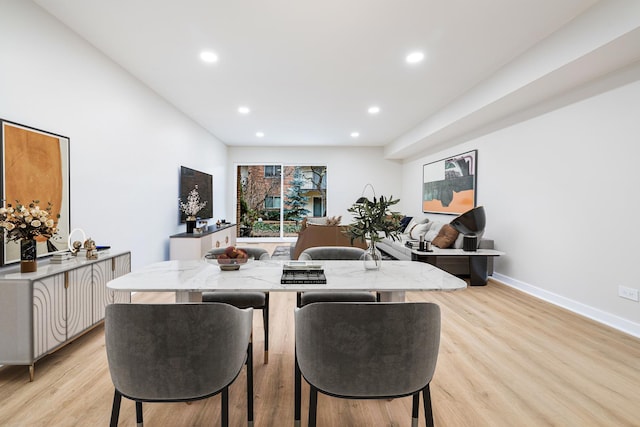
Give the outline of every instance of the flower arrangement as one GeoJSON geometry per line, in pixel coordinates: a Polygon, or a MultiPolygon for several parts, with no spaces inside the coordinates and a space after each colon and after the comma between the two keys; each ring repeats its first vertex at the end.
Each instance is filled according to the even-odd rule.
{"type": "Polygon", "coordinates": [[[200,197],[198,191],[198,187],[199,186],[195,185],[194,189],[190,191],[186,203],[181,201],[179,203],[181,211],[187,216],[187,219],[191,219],[195,220],[196,215],[201,209],[205,207],[207,202],[200,202],[200,197]]]}
{"type": "Polygon", "coordinates": [[[5,207],[0,208],[0,228],[7,230],[7,241],[17,241],[23,239],[28,240],[32,240],[39,236],[48,239],[57,233],[56,222],[52,217],[52,205],[49,201],[47,208],[43,209],[38,205],[39,201],[34,199],[29,205],[22,205],[17,199],[15,208],[10,203],[5,207]]]}

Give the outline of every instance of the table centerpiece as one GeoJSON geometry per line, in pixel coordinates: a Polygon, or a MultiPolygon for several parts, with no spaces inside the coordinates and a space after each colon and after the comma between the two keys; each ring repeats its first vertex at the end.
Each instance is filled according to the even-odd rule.
{"type": "Polygon", "coordinates": [[[393,195],[387,198],[382,196],[378,199],[374,196],[372,202],[367,198],[361,198],[347,211],[353,214],[353,218],[354,222],[349,226],[347,233],[351,239],[351,242],[358,239],[364,239],[369,243],[364,257],[365,269],[380,269],[382,258],[380,251],[376,247],[376,243],[382,240],[385,236],[394,240],[398,238],[401,216],[398,212],[391,212],[390,207],[398,203],[400,199],[393,199],[393,195]]]}

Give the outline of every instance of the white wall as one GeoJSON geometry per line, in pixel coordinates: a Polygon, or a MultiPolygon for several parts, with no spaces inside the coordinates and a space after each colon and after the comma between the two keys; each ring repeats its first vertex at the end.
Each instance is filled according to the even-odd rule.
{"type": "Polygon", "coordinates": [[[184,225],[178,225],[179,167],[183,165],[214,175],[214,218],[226,216],[226,146],[166,102],[34,4],[18,0],[0,0],[0,118],[70,137],[71,167],[71,228],[80,227],[99,244],[132,251],[133,268],[168,258],[168,235],[184,232],[184,225]]]}
{"type": "MultiPolygon", "coordinates": [[[[640,303],[618,298],[618,285],[640,289],[640,279],[638,274],[640,231],[635,225],[640,207],[638,192],[640,180],[636,163],[640,158],[640,115],[640,65],[623,71],[624,79],[632,82],[583,99],[438,153],[405,163],[403,173],[403,200],[416,200],[411,206],[411,213],[420,213],[422,164],[472,149],[478,149],[478,204],[486,206],[488,226],[484,236],[495,239],[497,249],[504,251],[508,254],[496,260],[496,277],[507,283],[640,337],[640,303]]],[[[603,85],[604,79],[592,84],[592,89],[603,85]]],[[[588,93],[591,88],[581,88],[582,93],[588,93]]],[[[610,81],[620,76],[607,76],[610,81]]]]}
{"type": "MultiPolygon", "coordinates": [[[[347,147],[326,147],[322,148],[300,147],[293,148],[285,147],[228,147],[229,165],[227,182],[235,183],[236,166],[247,164],[276,164],[280,163],[294,165],[327,165],[327,216],[342,216],[342,223],[348,223],[351,219],[351,215],[347,210],[362,193],[363,189],[367,183],[372,184],[377,195],[400,197],[402,165],[398,162],[383,159],[383,149],[375,147],[363,148],[347,147]]],[[[232,184],[234,189],[228,196],[227,205],[231,207],[235,204],[235,184],[232,184]]],[[[402,199],[398,205],[398,210],[403,210],[402,199]]],[[[368,188],[365,194],[371,198],[372,194],[368,188]]],[[[235,218],[235,210],[230,217],[235,218]]]]}

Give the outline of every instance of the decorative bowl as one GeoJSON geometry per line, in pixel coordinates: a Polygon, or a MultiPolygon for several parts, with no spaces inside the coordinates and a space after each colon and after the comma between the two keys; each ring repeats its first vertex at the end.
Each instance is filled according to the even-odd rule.
{"type": "Polygon", "coordinates": [[[207,253],[204,257],[205,261],[211,264],[216,265],[223,271],[232,271],[239,270],[241,266],[249,263],[253,261],[253,257],[239,258],[229,258],[219,257],[223,254],[218,255],[207,253]]]}

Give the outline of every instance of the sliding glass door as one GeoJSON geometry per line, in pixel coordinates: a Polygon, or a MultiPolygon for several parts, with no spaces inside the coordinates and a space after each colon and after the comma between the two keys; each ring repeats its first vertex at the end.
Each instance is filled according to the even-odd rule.
{"type": "Polygon", "coordinates": [[[302,220],[308,216],[324,216],[326,211],[327,188],[326,184],[327,168],[322,165],[301,165],[264,164],[260,165],[237,165],[237,212],[239,237],[260,238],[275,238],[296,237],[302,220]]]}

